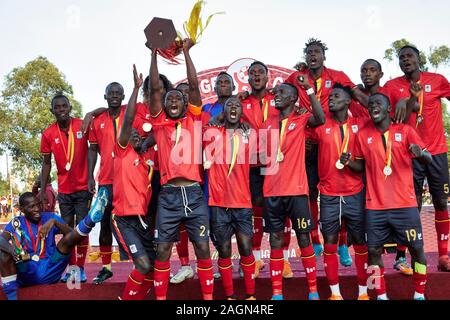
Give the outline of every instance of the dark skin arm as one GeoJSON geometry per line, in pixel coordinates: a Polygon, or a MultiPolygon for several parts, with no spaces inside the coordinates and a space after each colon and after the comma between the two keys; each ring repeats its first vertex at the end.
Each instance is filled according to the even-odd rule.
{"type": "MultiPolygon", "coordinates": [[[[314,93],[308,96],[311,104],[312,112],[313,113],[308,120],[308,126],[312,128],[315,127],[319,126],[324,124],[326,120],[325,115],[323,111],[322,105],[320,103],[317,99],[316,95],[314,93]]],[[[309,90],[311,87],[309,83],[309,80],[307,75],[306,74],[298,77],[297,80],[299,85],[306,90],[309,90]]]]}
{"type": "Polygon", "coordinates": [[[41,228],[39,234],[39,236],[43,239],[47,238],[48,235],[53,226],[55,226],[60,230],[61,234],[65,235],[72,232],[73,230],[71,227],[64,223],[59,222],[55,219],[49,219],[41,228]]]}
{"type": "MultiPolygon", "coordinates": [[[[51,154],[49,154],[43,156],[42,169],[41,167],[40,184],[42,186],[46,186],[46,182],[48,181],[51,169],[51,154]]],[[[45,188],[41,188],[40,193],[40,200],[42,204],[43,207],[48,207],[49,203],[48,204],[48,199],[45,190],[45,188]]]]}
{"type": "Polygon", "coordinates": [[[410,144],[409,149],[409,151],[413,154],[415,159],[416,159],[421,163],[426,165],[427,164],[431,163],[432,159],[432,158],[431,154],[427,151],[426,150],[422,150],[418,145],[414,144],[410,144]]]}
{"type": "Polygon", "coordinates": [[[136,113],[136,107],[137,97],[139,93],[139,90],[143,83],[143,79],[142,72],[139,76],[135,65],[133,65],[134,84],[134,88],[129,100],[126,110],[122,126],[119,137],[118,142],[120,146],[126,146],[128,143],[131,134],[133,121],[134,121],[136,113]]]}
{"type": "Polygon", "coordinates": [[[156,141],[153,135],[154,134],[150,134],[144,141],[142,144],[141,148],[142,152],[146,152],[148,149],[149,148],[153,147],[156,143],[156,141]]]}
{"type": "Polygon", "coordinates": [[[150,113],[153,117],[159,114],[163,108],[163,103],[161,95],[161,91],[159,83],[159,73],[157,63],[157,59],[156,50],[152,50],[151,56],[150,75],[150,89],[151,93],[150,98],[150,113]]]}
{"type": "Polygon", "coordinates": [[[359,87],[360,86],[356,86],[352,89],[353,97],[356,100],[367,109],[368,108],[368,104],[369,98],[359,87]]]}
{"type": "Polygon", "coordinates": [[[357,159],[351,160],[351,153],[343,153],[340,158],[340,162],[345,165],[347,166],[353,171],[357,173],[362,173],[365,169],[365,163],[364,159],[357,159]]]}
{"type": "Polygon", "coordinates": [[[403,99],[398,102],[395,109],[394,121],[397,123],[406,123],[413,112],[419,112],[419,107],[418,100],[420,95],[423,89],[421,85],[411,81],[409,90],[410,92],[410,97],[407,99],[403,99]]]}
{"type": "Polygon", "coordinates": [[[87,113],[84,118],[83,121],[81,129],[83,133],[86,133],[88,129],[91,125],[94,118],[97,117],[108,110],[109,109],[105,108],[101,107],[103,108],[98,108],[92,111],[87,113]]]}
{"type": "Polygon", "coordinates": [[[95,188],[94,171],[98,156],[99,152],[99,148],[98,144],[90,144],[88,152],[88,190],[91,194],[95,192],[95,188]]]}
{"type": "Polygon", "coordinates": [[[198,83],[197,73],[189,52],[191,48],[195,45],[193,41],[189,38],[183,40],[183,50],[185,58],[187,70],[187,77],[189,85],[189,103],[195,106],[202,106],[202,101],[198,83]]]}

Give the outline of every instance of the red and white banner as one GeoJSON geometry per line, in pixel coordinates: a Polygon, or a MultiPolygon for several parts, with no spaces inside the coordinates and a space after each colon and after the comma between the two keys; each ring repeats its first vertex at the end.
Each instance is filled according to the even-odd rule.
{"type": "MultiPolygon", "coordinates": [[[[255,59],[249,58],[242,58],[237,60],[228,66],[219,67],[202,71],[197,73],[201,93],[203,101],[203,104],[214,103],[217,99],[216,93],[214,91],[215,82],[219,73],[225,71],[233,77],[236,88],[233,93],[236,94],[243,91],[252,91],[248,82],[248,69],[251,63],[255,61],[255,59]]],[[[283,82],[294,70],[272,65],[267,65],[269,72],[268,88],[273,88],[278,84],[283,82]]],[[[187,79],[183,79],[174,85],[183,82],[187,82],[187,79]]]]}

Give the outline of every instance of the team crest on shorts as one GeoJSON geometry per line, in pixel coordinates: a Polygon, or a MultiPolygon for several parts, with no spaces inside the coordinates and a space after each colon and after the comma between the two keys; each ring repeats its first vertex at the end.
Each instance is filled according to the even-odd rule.
{"type": "Polygon", "coordinates": [[[331,88],[332,84],[332,81],[330,80],[326,80],[325,84],[325,88],[331,88]]]}
{"type": "Polygon", "coordinates": [[[75,134],[77,134],[77,139],[82,139],[83,135],[81,131],[79,131],[75,134]]]}

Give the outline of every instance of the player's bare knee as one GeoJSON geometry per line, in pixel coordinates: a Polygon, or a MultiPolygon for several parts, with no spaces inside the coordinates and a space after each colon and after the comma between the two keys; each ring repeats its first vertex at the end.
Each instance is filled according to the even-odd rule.
{"type": "Polygon", "coordinates": [[[309,246],[310,246],[311,242],[310,241],[310,235],[309,233],[301,232],[296,232],[298,244],[300,248],[305,248],[309,246]]]}
{"type": "Polygon", "coordinates": [[[198,259],[206,259],[210,258],[209,243],[210,242],[201,241],[203,242],[194,242],[193,244],[197,258],[198,259]]]}
{"type": "Polygon", "coordinates": [[[354,245],[365,245],[367,244],[365,238],[359,235],[352,234],[351,237],[352,241],[354,245]]]}
{"type": "Polygon", "coordinates": [[[408,247],[408,249],[411,255],[413,261],[415,261],[421,264],[426,265],[427,263],[425,254],[423,246],[421,246],[416,248],[412,247],[408,247]]]}
{"type": "Polygon", "coordinates": [[[335,234],[323,234],[324,242],[326,244],[337,244],[338,242],[338,235],[337,233],[335,234]]]}
{"type": "Polygon", "coordinates": [[[281,249],[283,246],[284,241],[283,234],[282,232],[278,233],[270,233],[270,245],[272,249],[281,249]]]}
{"type": "Polygon", "coordinates": [[[231,245],[231,241],[229,242],[227,242],[220,246],[219,247],[219,254],[220,258],[226,258],[231,257],[232,250],[231,245]]]}
{"type": "Polygon", "coordinates": [[[170,259],[172,243],[161,243],[157,245],[156,256],[158,260],[164,262],[169,260],[170,259]]]}
{"type": "Polygon", "coordinates": [[[433,204],[435,208],[435,210],[442,211],[446,211],[447,209],[447,198],[443,198],[441,197],[442,198],[438,198],[434,199],[433,197],[433,204]]]}
{"type": "Polygon", "coordinates": [[[149,258],[146,256],[142,256],[138,258],[134,261],[134,262],[136,269],[142,274],[146,274],[152,271],[152,265],[149,258]]]}

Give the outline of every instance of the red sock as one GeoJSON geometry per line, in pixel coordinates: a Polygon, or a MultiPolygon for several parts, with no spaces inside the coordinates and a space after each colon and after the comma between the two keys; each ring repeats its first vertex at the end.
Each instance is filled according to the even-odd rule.
{"type": "Polygon", "coordinates": [[[146,296],[150,293],[151,289],[154,285],[154,271],[150,271],[146,276],[144,280],[143,279],[142,289],[140,292],[138,300],[144,300],[146,296]]]}
{"type": "Polygon", "coordinates": [[[339,283],[338,268],[337,245],[338,244],[324,244],[324,266],[329,285],[335,285],[339,283]]]}
{"type": "Polygon", "coordinates": [[[241,255],[240,263],[242,270],[244,274],[244,281],[247,295],[255,295],[255,280],[254,276],[255,268],[255,259],[253,255],[253,254],[250,255],[246,257],[242,256],[241,255]]]}
{"type": "Polygon", "coordinates": [[[307,247],[303,248],[301,248],[301,257],[304,269],[305,269],[307,279],[310,293],[311,292],[317,292],[317,287],[316,266],[316,262],[314,250],[311,244],[307,247]]]}
{"type": "Polygon", "coordinates": [[[111,264],[112,246],[100,246],[100,254],[102,259],[102,263],[103,265],[107,265],[111,264]]]}
{"type": "Polygon", "coordinates": [[[197,259],[197,271],[201,286],[204,301],[205,300],[212,300],[213,298],[214,280],[212,262],[210,258],[206,259],[197,259]]]}
{"type": "Polygon", "coordinates": [[[346,245],[347,245],[347,232],[345,227],[345,223],[346,222],[342,221],[341,228],[339,234],[339,241],[338,239],[339,246],[346,245]]]}
{"type": "Polygon", "coordinates": [[[129,276],[121,298],[123,300],[140,300],[142,287],[143,282],[145,278],[145,275],[140,273],[140,272],[135,269],[133,269],[129,276]]]}
{"type": "Polygon", "coordinates": [[[253,238],[253,250],[260,250],[263,236],[263,207],[253,207],[253,219],[254,217],[253,224],[254,233],[253,238]]]}
{"type": "Polygon", "coordinates": [[[89,237],[85,237],[85,239],[78,245],[77,246],[77,261],[76,263],[78,267],[82,267],[84,268],[88,249],[89,247],[89,237]]]}
{"type": "Polygon", "coordinates": [[[367,286],[367,273],[368,253],[368,249],[366,245],[353,245],[353,247],[355,251],[355,262],[357,274],[358,285],[363,286],[367,286]]]}
{"type": "Polygon", "coordinates": [[[415,287],[415,291],[418,293],[423,294],[425,293],[425,289],[427,281],[427,274],[422,274],[415,271],[414,271],[413,275],[413,279],[415,287]]]}
{"type": "Polygon", "coordinates": [[[286,216],[285,225],[283,236],[284,239],[283,250],[289,250],[289,247],[291,239],[291,227],[292,227],[290,218],[286,216]]]}
{"type": "Polygon", "coordinates": [[[380,267],[376,265],[371,265],[369,269],[367,270],[372,270],[372,272],[367,274],[372,280],[369,286],[370,287],[375,288],[376,294],[379,296],[383,294],[386,294],[386,290],[384,274],[384,267],[380,267]]]}
{"type": "Polygon", "coordinates": [[[282,295],[282,272],[284,264],[283,251],[282,249],[271,249],[270,256],[270,264],[271,278],[273,295],[282,295]]]}
{"type": "Polygon", "coordinates": [[[405,252],[407,248],[407,246],[402,246],[404,245],[397,244],[396,250],[399,251],[405,252]]]}
{"type": "Polygon", "coordinates": [[[439,256],[448,255],[448,246],[449,232],[450,222],[449,215],[447,210],[440,211],[436,210],[435,213],[435,226],[437,235],[439,256]]]}
{"type": "Polygon", "coordinates": [[[234,293],[233,285],[232,272],[232,265],[231,258],[220,258],[219,256],[218,263],[219,271],[221,275],[223,285],[226,297],[232,296],[234,293]]]}
{"type": "Polygon", "coordinates": [[[311,198],[310,197],[309,202],[311,213],[312,218],[314,223],[314,227],[311,231],[311,235],[312,241],[315,244],[321,244],[318,228],[319,226],[318,222],[319,216],[319,211],[318,206],[317,199],[313,199],[311,198]]]}
{"type": "Polygon", "coordinates": [[[77,249],[76,247],[72,249],[71,255],[69,261],[69,266],[73,266],[77,264],[77,255],[76,253],[77,249]]]}
{"type": "Polygon", "coordinates": [[[169,280],[170,272],[170,261],[160,262],[162,261],[155,260],[154,273],[154,284],[156,300],[166,300],[167,298],[167,289],[169,280]]]}
{"type": "Polygon", "coordinates": [[[180,241],[176,243],[176,248],[179,259],[182,266],[186,266],[189,265],[189,259],[188,240],[188,236],[187,231],[183,223],[181,224],[180,225],[180,241]]]}

